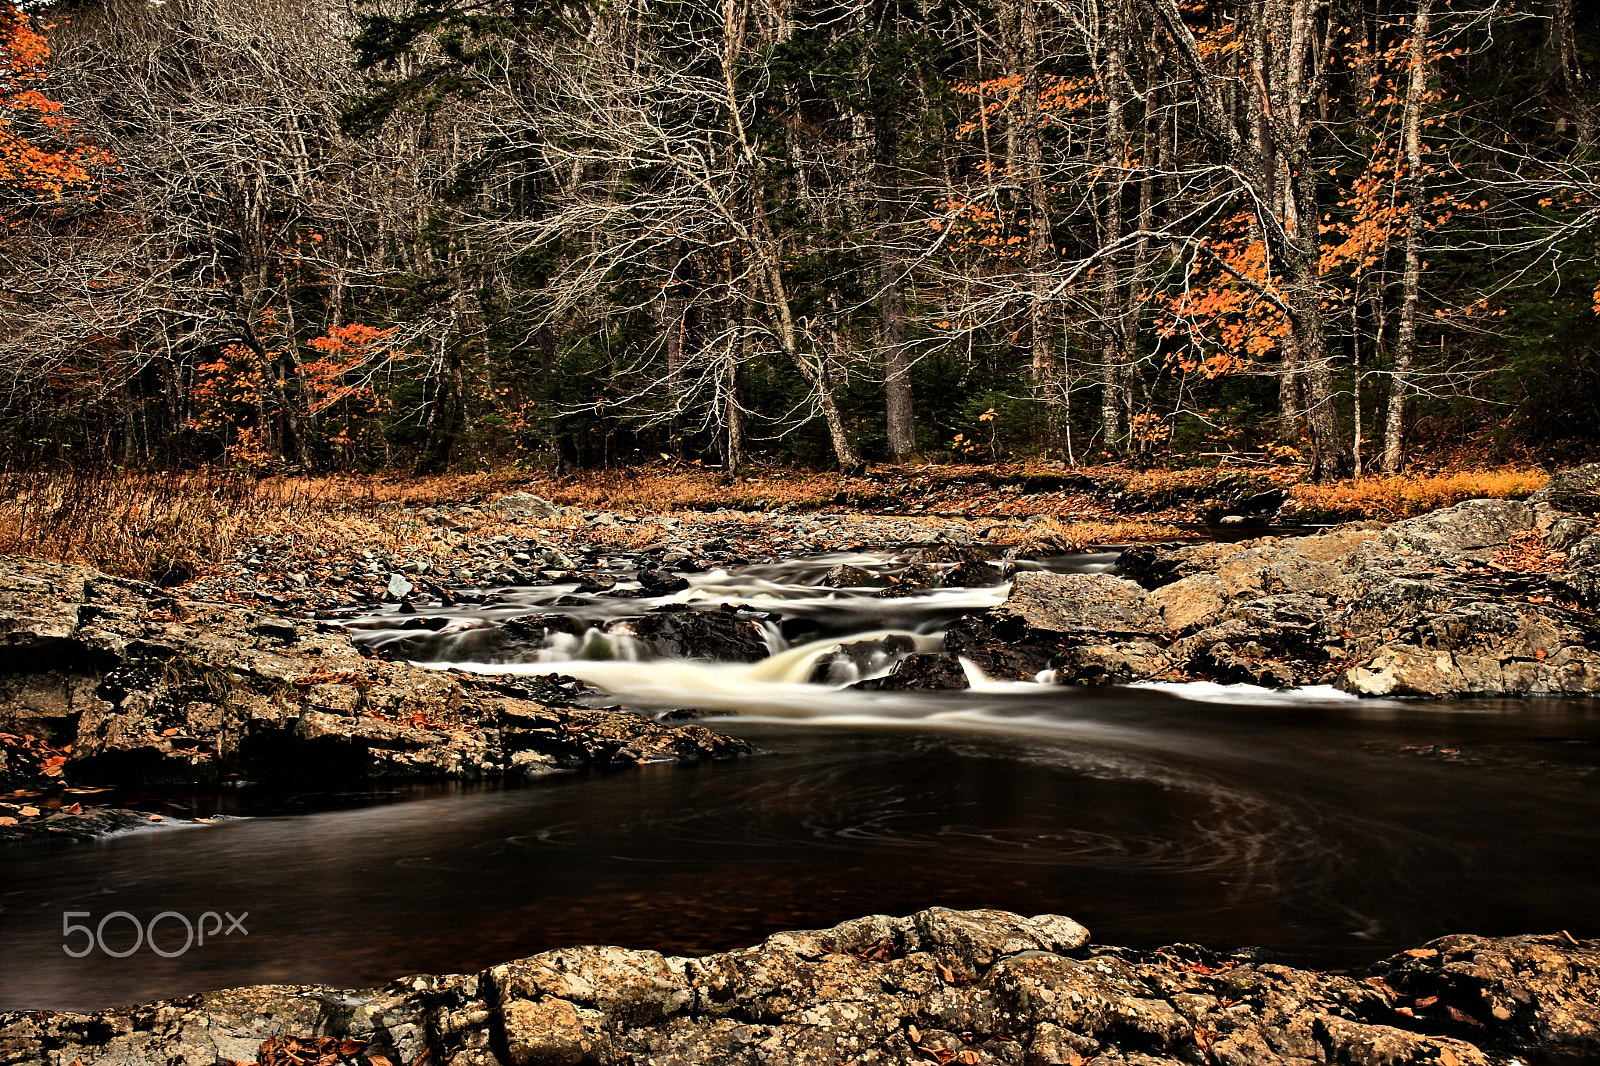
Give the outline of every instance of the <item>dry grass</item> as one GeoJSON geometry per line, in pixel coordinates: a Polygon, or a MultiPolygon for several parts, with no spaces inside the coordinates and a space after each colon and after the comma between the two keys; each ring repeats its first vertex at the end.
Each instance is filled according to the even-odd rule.
{"type": "Polygon", "coordinates": [[[1482,468],[1428,475],[1372,476],[1320,485],[1301,483],[1290,488],[1291,500],[1285,509],[1305,518],[1330,519],[1395,519],[1420,514],[1475,498],[1524,498],[1543,486],[1549,477],[1543,470],[1511,468],[1486,469],[1482,468]]]}
{"type": "Polygon", "coordinates": [[[690,467],[653,466],[626,470],[593,471],[561,480],[529,485],[527,489],[557,504],[595,510],[616,510],[637,513],[667,513],[687,509],[703,510],[723,507],[771,509],[786,505],[796,508],[822,508],[849,485],[840,474],[775,471],[758,476],[727,477],[719,473],[690,467]]]}
{"type": "Polygon", "coordinates": [[[401,507],[439,501],[463,492],[462,479],[319,478],[262,480],[207,471],[194,473],[35,473],[6,475],[0,486],[0,552],[92,566],[105,572],[171,586],[216,572],[244,542],[267,536],[293,546],[281,561],[287,563],[313,549],[336,550],[355,544],[392,551],[426,545],[437,537],[437,531],[402,513],[401,507]]]}
{"type": "Polygon", "coordinates": [[[1048,517],[1041,521],[1025,525],[1003,526],[993,528],[988,538],[992,543],[1014,547],[1027,552],[1052,551],[1068,553],[1079,552],[1096,545],[1109,545],[1170,540],[1185,536],[1182,530],[1167,524],[1137,520],[1119,521],[1065,521],[1057,517],[1048,517]]]}
{"type": "Polygon", "coordinates": [[[213,475],[65,474],[8,475],[0,495],[0,552],[89,565],[108,572],[168,584],[177,584],[215,566],[245,531],[253,532],[269,511],[294,510],[296,503],[271,501],[246,479],[213,475]]]}

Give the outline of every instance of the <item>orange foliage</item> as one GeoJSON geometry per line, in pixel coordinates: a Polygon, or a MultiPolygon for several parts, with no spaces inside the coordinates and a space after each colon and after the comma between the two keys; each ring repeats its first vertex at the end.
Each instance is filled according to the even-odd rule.
{"type": "Polygon", "coordinates": [[[1266,245],[1260,240],[1241,235],[1247,230],[1248,217],[1240,213],[1227,224],[1224,237],[1205,242],[1206,248],[1221,262],[1248,282],[1221,269],[1174,294],[1160,294],[1155,297],[1164,312],[1158,320],[1158,335],[1165,339],[1186,334],[1195,346],[1169,354],[1167,363],[1186,373],[1198,373],[1209,379],[1243,371],[1272,351],[1289,331],[1289,321],[1270,296],[1278,296],[1275,278],[1270,273],[1266,245]]]}
{"type": "Polygon", "coordinates": [[[0,2],[0,189],[59,201],[72,188],[86,188],[94,185],[94,169],[114,162],[107,153],[72,135],[73,121],[60,113],[63,105],[44,96],[36,87],[47,75],[50,47],[27,14],[13,3],[0,2]],[[59,142],[59,146],[51,147],[17,130],[20,125],[33,125],[44,138],[59,142]]]}

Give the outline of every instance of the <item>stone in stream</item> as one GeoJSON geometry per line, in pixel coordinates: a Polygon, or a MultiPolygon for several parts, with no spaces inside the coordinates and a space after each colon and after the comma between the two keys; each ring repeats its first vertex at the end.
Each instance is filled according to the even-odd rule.
{"type": "Polygon", "coordinates": [[[600,572],[582,575],[578,578],[577,592],[595,593],[604,592],[615,588],[617,580],[613,575],[600,572]]]}
{"type": "Polygon", "coordinates": [[[960,690],[970,688],[970,683],[957,656],[945,653],[912,653],[901,660],[888,675],[861,681],[848,686],[853,689],[867,691],[911,691],[960,690]]]}
{"type": "Polygon", "coordinates": [[[714,662],[755,662],[768,657],[770,651],[761,622],[778,618],[765,612],[741,611],[728,604],[719,610],[667,609],[653,611],[639,618],[628,620],[633,632],[657,654],[665,657],[714,662]]]}
{"type": "Polygon", "coordinates": [[[900,634],[892,634],[882,638],[843,643],[818,658],[808,682],[815,684],[841,684],[880,670],[896,657],[905,655],[915,650],[915,642],[911,637],[900,634]]]}
{"type": "Polygon", "coordinates": [[[875,575],[863,569],[845,564],[839,564],[825,573],[819,582],[819,586],[841,589],[868,587],[877,584],[879,580],[875,575]]]}
{"type": "Polygon", "coordinates": [[[919,563],[913,563],[889,578],[889,584],[876,593],[877,598],[895,598],[938,587],[942,584],[942,576],[938,570],[932,566],[919,563]]]}
{"type": "Polygon", "coordinates": [[[973,588],[990,587],[1001,584],[1004,578],[1000,569],[988,561],[964,561],[943,575],[943,580],[945,587],[962,588],[973,588]]]}
{"type": "Polygon", "coordinates": [[[395,600],[404,600],[414,589],[414,585],[399,573],[391,573],[386,590],[388,598],[395,600]]]}
{"type": "Polygon", "coordinates": [[[958,619],[946,633],[946,651],[971,659],[988,677],[1028,681],[1044,670],[1057,670],[1057,680],[1129,680],[1148,675],[1143,671],[1168,665],[1153,641],[1165,635],[1161,617],[1141,588],[1131,582],[1102,574],[1058,574],[1032,570],[1018,574],[1006,604],[958,619]]]}
{"type": "Polygon", "coordinates": [[[642,589],[652,596],[670,594],[685,590],[689,587],[689,582],[685,579],[661,569],[645,569],[638,572],[637,579],[642,589]]]}
{"type": "Polygon", "coordinates": [[[943,542],[920,548],[914,555],[912,561],[916,563],[929,564],[962,564],[987,562],[988,556],[984,550],[974,546],[943,542]]]}
{"type": "Polygon", "coordinates": [[[302,1062],[336,1057],[344,1040],[354,1060],[499,1066],[653,1063],[659,1066],[810,1066],[837,1062],[1145,1066],[1215,1063],[1234,1066],[1475,1066],[1594,1053],[1600,1040],[1600,942],[1557,936],[1446,936],[1373,964],[1368,976],[1313,972],[1263,960],[1260,951],[1217,952],[1186,944],[1144,951],[1090,944],[1088,931],[1068,917],[934,907],[901,918],[874,914],[828,928],[775,933],[754,946],[692,958],[602,945],[558,949],[465,975],[410,976],[373,990],[275,985],[201,993],[157,1004],[78,1014],[42,1011],[0,1015],[0,1066],[98,1066],[197,1066],[219,1062],[283,1061],[281,1048],[299,1047],[302,1062]]]}

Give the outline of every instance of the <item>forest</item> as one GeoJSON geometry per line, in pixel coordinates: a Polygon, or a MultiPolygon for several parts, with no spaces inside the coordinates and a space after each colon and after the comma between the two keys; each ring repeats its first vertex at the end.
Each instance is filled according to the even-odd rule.
{"type": "Polygon", "coordinates": [[[1229,457],[1304,463],[1317,480],[1402,468],[1421,457],[1586,458],[1600,442],[1600,3],[1581,0],[351,0],[109,0],[0,6],[0,464],[431,472],[507,464],[559,470],[661,459],[728,469],[756,462],[844,468],[912,460],[1186,463],[1229,457]]]}

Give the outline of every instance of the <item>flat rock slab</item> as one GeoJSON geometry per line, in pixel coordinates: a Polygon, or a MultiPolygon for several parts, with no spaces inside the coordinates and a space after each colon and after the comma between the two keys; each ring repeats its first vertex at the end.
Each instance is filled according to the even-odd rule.
{"type": "Polygon", "coordinates": [[[1145,952],[1090,945],[1086,929],[1064,916],[932,908],[904,918],[869,916],[823,930],[780,933],[751,948],[691,959],[615,947],[564,948],[468,975],[408,977],[380,989],[341,990],[312,986],[257,986],[84,1015],[46,1012],[0,1014],[0,1066],[213,1066],[220,1062],[280,1062],[283,1049],[325,1049],[352,1066],[446,1062],[462,1066],[806,1064],[935,1062],[964,1064],[1142,1066],[1212,1063],[1234,1066],[1451,1066],[1486,1066],[1537,1051],[1600,1050],[1600,943],[1557,936],[1446,937],[1376,963],[1366,978],[1303,971],[1261,960],[1261,952],[1217,953],[1186,944],[1145,952]]]}

